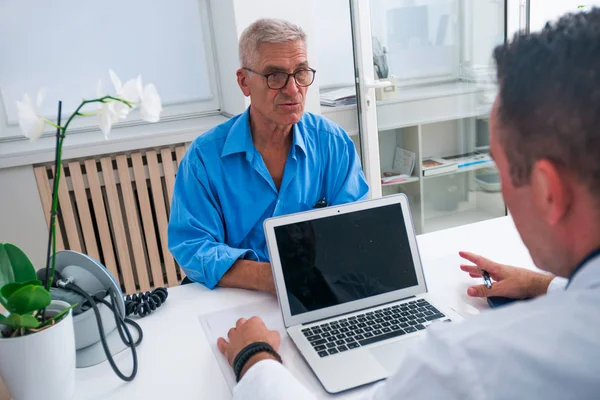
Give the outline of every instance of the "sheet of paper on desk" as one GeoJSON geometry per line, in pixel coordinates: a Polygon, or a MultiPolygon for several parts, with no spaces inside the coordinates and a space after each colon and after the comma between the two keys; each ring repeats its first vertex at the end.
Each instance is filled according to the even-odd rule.
{"type": "Polygon", "coordinates": [[[247,319],[254,316],[258,316],[262,318],[268,328],[279,332],[281,336],[281,343],[279,351],[284,361],[285,365],[301,383],[322,395],[325,393],[320,384],[288,336],[284,327],[280,309],[275,299],[223,310],[212,314],[198,316],[200,321],[224,377],[231,391],[236,383],[232,369],[218,349],[216,344],[219,337],[226,337],[229,330],[234,327],[237,320],[242,317],[247,319]]]}

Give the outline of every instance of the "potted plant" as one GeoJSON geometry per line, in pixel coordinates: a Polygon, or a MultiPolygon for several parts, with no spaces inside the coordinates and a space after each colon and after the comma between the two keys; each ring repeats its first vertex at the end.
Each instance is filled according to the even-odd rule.
{"type": "Polygon", "coordinates": [[[142,119],[149,122],[155,122],[159,120],[162,109],[161,100],[153,84],[143,87],[140,75],[122,84],[113,71],[109,71],[116,95],[104,95],[99,81],[97,88],[97,98],[83,101],[61,126],[61,101],[58,106],[58,117],[56,123],[40,115],[39,108],[43,99],[43,89],[38,92],[37,103],[33,104],[27,93],[17,105],[18,109],[19,125],[24,135],[34,141],[43,133],[45,125],[49,124],[56,128],[56,139],[53,186],[46,269],[39,279],[31,262],[24,252],[15,245],[0,243],[0,305],[6,310],[0,314],[0,374],[15,400],[68,400],[74,397],[75,349],[72,314],[73,305],[60,301],[52,300],[50,288],[54,279],[56,247],[56,216],[58,209],[58,188],[61,175],[62,149],[68,128],[74,117],[97,115],[99,126],[107,140],[113,124],[127,117],[130,111],[139,105],[142,119]],[[92,104],[97,106],[95,110],[87,110],[92,104]]]}

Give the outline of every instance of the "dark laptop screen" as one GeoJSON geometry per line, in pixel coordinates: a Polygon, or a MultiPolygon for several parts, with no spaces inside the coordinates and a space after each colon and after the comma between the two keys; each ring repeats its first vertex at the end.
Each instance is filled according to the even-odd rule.
{"type": "Polygon", "coordinates": [[[410,248],[401,205],[394,204],[385,206],[275,227],[275,234],[292,316],[417,285],[417,278],[410,248]]]}

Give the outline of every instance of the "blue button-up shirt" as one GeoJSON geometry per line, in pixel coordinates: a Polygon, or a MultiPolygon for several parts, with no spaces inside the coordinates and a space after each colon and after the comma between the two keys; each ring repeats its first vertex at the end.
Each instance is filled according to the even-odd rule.
{"type": "Polygon", "coordinates": [[[195,139],[181,163],[177,174],[168,230],[169,247],[173,255],[190,279],[213,289],[228,269],[240,258],[257,261],[269,261],[263,226],[265,218],[309,210],[320,200],[324,199],[329,206],[355,201],[366,197],[368,188],[353,141],[340,127],[320,116],[306,112],[293,129],[293,141],[285,166],[282,182],[278,191],[260,154],[253,144],[248,110],[195,139]]]}

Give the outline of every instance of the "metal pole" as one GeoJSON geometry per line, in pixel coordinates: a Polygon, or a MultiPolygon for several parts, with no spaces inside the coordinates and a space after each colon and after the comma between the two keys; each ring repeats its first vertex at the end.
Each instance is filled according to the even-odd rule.
{"type": "Polygon", "coordinates": [[[526,15],[525,28],[525,33],[528,34],[530,33],[531,24],[530,20],[531,14],[531,7],[530,0],[525,0],[526,15]]]}

